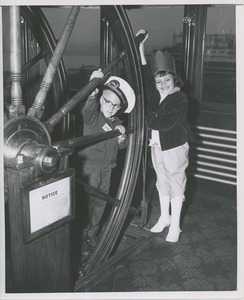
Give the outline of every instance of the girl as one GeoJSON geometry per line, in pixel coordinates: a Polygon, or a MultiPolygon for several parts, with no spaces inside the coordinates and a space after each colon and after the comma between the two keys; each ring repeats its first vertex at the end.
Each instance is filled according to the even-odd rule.
{"type": "MultiPolygon", "coordinates": [[[[180,218],[186,184],[186,175],[185,171],[189,161],[188,156],[189,148],[188,141],[191,134],[189,125],[187,120],[188,104],[188,100],[186,96],[180,89],[182,82],[176,72],[174,57],[168,52],[157,51],[152,57],[151,64],[151,71],[154,78],[156,93],[153,97],[151,95],[147,97],[148,105],[146,120],[146,124],[149,130],[149,138],[150,142],[152,163],[156,173],[157,177],[156,185],[159,195],[160,206],[161,214],[157,223],[151,228],[151,232],[156,233],[162,232],[164,228],[169,226],[169,230],[166,239],[169,242],[177,242],[181,233],[180,226],[180,218]],[[171,204],[171,215],[169,214],[171,204]]],[[[142,65],[147,65],[144,52],[144,43],[148,36],[146,30],[140,30],[137,34],[136,38],[141,58],[142,65]]]]}

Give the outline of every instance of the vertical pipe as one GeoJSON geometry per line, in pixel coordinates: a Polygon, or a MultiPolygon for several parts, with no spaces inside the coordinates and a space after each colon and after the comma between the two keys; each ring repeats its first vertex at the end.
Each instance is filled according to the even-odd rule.
{"type": "Polygon", "coordinates": [[[104,39],[105,47],[105,66],[109,64],[110,59],[109,46],[109,23],[107,19],[106,18],[105,27],[105,41],[104,39]]]}
{"type": "Polygon", "coordinates": [[[196,8],[195,12],[196,16],[195,35],[195,39],[194,40],[195,44],[194,53],[193,51],[194,58],[193,65],[196,66],[195,71],[193,68],[191,77],[192,79],[192,88],[193,94],[192,96],[200,102],[201,102],[202,98],[203,84],[204,77],[203,76],[204,54],[206,31],[207,14],[208,6],[206,5],[198,5],[196,8]]]}
{"type": "Polygon", "coordinates": [[[108,32],[109,28],[109,23],[106,17],[103,16],[101,11],[101,35],[100,33],[101,38],[101,42],[100,50],[101,48],[100,64],[102,67],[106,66],[109,62],[108,44],[109,38],[108,32]]]}
{"type": "Polygon", "coordinates": [[[187,81],[190,81],[190,61],[192,61],[191,55],[191,51],[192,41],[194,36],[192,31],[194,26],[195,26],[195,15],[187,15],[183,20],[187,27],[186,37],[185,58],[185,77],[187,81]]]}
{"type": "Polygon", "coordinates": [[[12,84],[11,85],[11,104],[9,108],[9,117],[11,118],[15,117],[19,115],[25,115],[25,108],[22,102],[21,74],[21,38],[20,15],[20,10],[19,6],[10,6],[10,76],[12,84]]]}

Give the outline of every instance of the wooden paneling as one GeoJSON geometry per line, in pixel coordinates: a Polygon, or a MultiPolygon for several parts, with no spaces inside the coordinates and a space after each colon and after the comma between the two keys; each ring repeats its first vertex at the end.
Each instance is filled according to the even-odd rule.
{"type": "Polygon", "coordinates": [[[30,292],[34,293],[41,292],[67,292],[71,290],[70,283],[70,230],[69,222],[49,232],[44,235],[25,244],[24,237],[25,233],[24,226],[25,220],[23,219],[26,214],[23,211],[23,202],[21,190],[23,187],[23,183],[34,179],[36,175],[33,167],[27,167],[20,170],[14,167],[7,167],[8,189],[9,196],[7,205],[9,209],[10,242],[12,267],[12,285],[15,292],[30,292]]]}

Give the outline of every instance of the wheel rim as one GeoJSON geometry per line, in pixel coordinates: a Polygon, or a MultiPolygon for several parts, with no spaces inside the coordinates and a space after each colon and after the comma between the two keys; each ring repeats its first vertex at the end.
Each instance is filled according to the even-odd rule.
{"type": "Polygon", "coordinates": [[[126,159],[120,184],[116,197],[117,199],[121,199],[121,203],[119,207],[114,207],[108,224],[105,231],[102,236],[97,247],[85,267],[85,271],[89,272],[95,267],[103,263],[109,256],[115,244],[120,233],[129,209],[137,179],[141,157],[143,141],[144,123],[144,101],[143,96],[142,81],[139,62],[137,58],[136,48],[133,35],[128,18],[122,6],[118,6],[108,7],[104,6],[103,8],[108,19],[111,23],[114,32],[118,32],[117,41],[120,41],[119,48],[125,47],[123,48],[128,52],[127,67],[128,76],[131,81],[137,95],[138,95],[136,108],[130,116],[131,120],[130,121],[135,130],[134,134],[131,138],[129,146],[127,150],[126,159]],[[134,67],[129,67],[129,65],[134,67]]]}
{"type": "MultiPolygon", "coordinates": [[[[127,56],[123,63],[124,70],[128,81],[132,86],[137,97],[135,108],[128,118],[128,125],[134,128],[134,132],[129,135],[129,143],[126,152],[125,159],[120,181],[116,195],[116,198],[120,200],[120,205],[113,207],[109,217],[108,223],[102,235],[96,248],[85,265],[85,274],[87,274],[106,261],[111,253],[122,229],[125,220],[128,214],[137,180],[141,158],[144,132],[144,104],[142,78],[140,68],[140,64],[132,30],[125,11],[122,6],[102,6],[101,8],[109,21],[119,49],[126,52],[127,56]]],[[[21,13],[31,29],[34,35],[38,37],[38,41],[40,48],[46,52],[45,60],[48,62],[56,46],[56,42],[51,29],[47,21],[40,8],[36,7],[21,7],[21,13]]],[[[53,83],[54,94],[56,99],[53,108],[56,112],[67,100],[68,90],[64,65],[61,60],[59,68],[57,72],[57,77],[53,83]]],[[[65,118],[61,125],[61,135],[69,131],[69,119],[65,118]]]]}

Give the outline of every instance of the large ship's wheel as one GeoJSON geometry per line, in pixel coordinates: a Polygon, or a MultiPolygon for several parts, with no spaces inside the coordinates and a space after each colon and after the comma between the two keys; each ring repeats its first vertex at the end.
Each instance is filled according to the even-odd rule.
{"type": "MultiPolygon", "coordinates": [[[[144,131],[144,104],[142,82],[139,60],[133,33],[125,11],[122,6],[100,6],[103,17],[101,21],[109,24],[111,41],[116,49],[116,55],[107,52],[106,41],[102,50],[103,62],[101,66],[104,73],[117,75],[125,78],[134,89],[136,96],[136,105],[133,111],[124,121],[125,126],[132,130],[128,133],[129,143],[125,153],[115,197],[117,204],[112,207],[106,227],[93,253],[84,266],[85,275],[89,273],[108,259],[115,245],[129,211],[138,176],[142,150],[144,131]]],[[[47,152],[49,156],[55,156],[51,149],[57,140],[64,139],[60,137],[73,138],[69,133],[70,123],[69,118],[71,111],[77,106],[82,103],[92,90],[101,83],[99,80],[91,82],[68,101],[68,91],[64,66],[60,59],[55,75],[46,87],[42,81],[38,94],[41,89],[48,90],[47,97],[52,93],[52,101],[44,104],[44,113],[42,109],[45,99],[41,102],[26,103],[24,98],[23,103],[26,107],[26,114],[11,116],[4,126],[5,137],[5,160],[11,159],[20,153],[20,149],[25,148],[25,154],[28,153],[28,144],[30,140],[32,144],[43,144],[47,146],[47,152]],[[25,125],[21,128],[23,121],[25,125]]],[[[29,71],[37,60],[44,58],[48,69],[57,48],[64,47],[64,42],[58,45],[45,17],[40,8],[36,7],[21,7],[20,12],[40,47],[41,53],[34,61],[25,63],[25,72],[29,71]]],[[[73,14],[66,23],[73,23],[78,13],[78,7],[73,7],[73,14]]],[[[50,168],[44,164],[40,167],[43,172],[50,173],[56,168],[50,168]]],[[[90,136],[85,136],[82,140],[83,145],[90,142],[90,136]]],[[[106,25],[102,35],[105,41],[106,32],[106,25]]],[[[23,88],[28,90],[28,81],[23,88]]],[[[13,13],[12,18],[16,17],[13,13]]]]}

